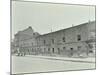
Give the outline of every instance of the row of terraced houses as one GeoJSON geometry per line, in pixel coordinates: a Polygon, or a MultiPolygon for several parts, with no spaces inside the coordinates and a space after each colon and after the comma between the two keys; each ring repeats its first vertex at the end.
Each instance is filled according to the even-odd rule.
{"type": "Polygon", "coordinates": [[[37,32],[34,31],[30,25],[28,28],[27,28],[23,30],[18,32],[19,33],[16,33],[14,37],[12,53],[18,53],[18,52],[23,55],[23,54],[26,55],[40,55],[57,56],[63,56],[74,57],[78,57],[83,56],[81,57],[95,56],[95,50],[96,34],[95,36],[96,32],[95,32],[96,30],[95,25],[96,25],[95,21],[90,21],[79,25],[73,26],[72,27],[60,30],[45,34],[42,35],[37,32]]]}

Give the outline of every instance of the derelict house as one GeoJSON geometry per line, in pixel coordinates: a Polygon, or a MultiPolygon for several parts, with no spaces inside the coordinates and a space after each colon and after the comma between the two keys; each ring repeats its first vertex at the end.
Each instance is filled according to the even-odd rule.
{"type": "Polygon", "coordinates": [[[52,55],[58,55],[73,56],[81,56],[94,55],[95,51],[95,22],[93,21],[94,22],[90,22],[78,25],[78,26],[71,27],[66,29],[64,29],[50,33],[38,36],[36,39],[37,39],[37,47],[38,45],[37,49],[39,49],[40,53],[41,55],[41,53],[47,55],[47,54],[52,55]]]}
{"type": "Polygon", "coordinates": [[[91,21],[91,22],[84,23],[79,25],[68,28],[53,32],[41,35],[38,33],[33,31],[31,27],[28,28],[15,34],[15,42],[16,46],[15,44],[16,49],[18,49],[21,51],[19,52],[24,52],[26,54],[30,54],[45,55],[56,56],[60,56],[77,57],[83,56],[85,57],[90,56],[94,56],[95,54],[95,45],[96,39],[95,35],[96,31],[95,26],[95,21],[91,21]]]}
{"type": "Polygon", "coordinates": [[[14,41],[15,45],[15,53],[19,51],[21,53],[30,54],[34,54],[34,52],[36,53],[36,51],[34,51],[35,49],[35,48],[37,45],[36,37],[40,35],[38,33],[33,31],[32,27],[29,26],[28,28],[22,31],[20,31],[16,34],[15,35],[14,41]]]}

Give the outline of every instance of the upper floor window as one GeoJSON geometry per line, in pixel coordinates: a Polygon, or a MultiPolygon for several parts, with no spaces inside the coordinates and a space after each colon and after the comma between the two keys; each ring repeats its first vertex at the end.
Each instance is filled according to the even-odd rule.
{"type": "Polygon", "coordinates": [[[32,47],[32,52],[34,52],[34,49],[32,47]]]}
{"type": "Polygon", "coordinates": [[[80,41],[81,39],[81,35],[77,35],[77,40],[80,41]]]}
{"type": "Polygon", "coordinates": [[[45,46],[46,42],[44,39],[44,44],[45,46]]]}
{"type": "Polygon", "coordinates": [[[66,42],[66,38],[64,36],[62,39],[63,42],[66,42]]]}
{"type": "Polygon", "coordinates": [[[35,33],[32,34],[35,35],[35,33]]]}
{"type": "Polygon", "coordinates": [[[32,45],[33,47],[33,42],[32,45]]]}
{"type": "Polygon", "coordinates": [[[54,44],[54,39],[52,39],[52,43],[54,44]]]}

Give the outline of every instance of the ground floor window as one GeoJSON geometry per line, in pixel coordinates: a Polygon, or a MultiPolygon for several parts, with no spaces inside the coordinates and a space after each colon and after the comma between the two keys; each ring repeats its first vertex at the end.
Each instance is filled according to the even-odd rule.
{"type": "Polygon", "coordinates": [[[58,54],[60,54],[60,48],[58,48],[58,54]]]}
{"type": "Polygon", "coordinates": [[[78,50],[81,50],[81,46],[78,46],[78,50]]]}
{"type": "Polygon", "coordinates": [[[52,48],[52,52],[54,53],[54,48],[52,48]]]}
{"type": "Polygon", "coordinates": [[[46,52],[46,48],[44,48],[44,52],[46,52]]]}
{"type": "Polygon", "coordinates": [[[34,49],[32,47],[32,52],[34,52],[34,49]]]}
{"type": "Polygon", "coordinates": [[[63,47],[63,50],[66,50],[66,47],[63,47]]]}
{"type": "Polygon", "coordinates": [[[48,52],[50,52],[50,48],[48,48],[48,52]]]}
{"type": "Polygon", "coordinates": [[[70,56],[73,56],[73,48],[70,48],[70,56]]]}
{"type": "Polygon", "coordinates": [[[92,49],[91,51],[90,49],[89,53],[93,53],[92,49]]]}
{"type": "Polygon", "coordinates": [[[73,51],[73,48],[70,48],[71,51],[73,51]]]}

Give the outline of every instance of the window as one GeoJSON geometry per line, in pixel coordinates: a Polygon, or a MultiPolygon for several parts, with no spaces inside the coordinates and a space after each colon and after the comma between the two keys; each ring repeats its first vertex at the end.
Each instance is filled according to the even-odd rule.
{"type": "Polygon", "coordinates": [[[29,48],[28,51],[29,53],[29,48]]]}
{"type": "Polygon", "coordinates": [[[39,48],[36,49],[39,50],[39,48]]]}
{"type": "Polygon", "coordinates": [[[77,40],[80,41],[81,39],[81,35],[77,35],[77,40]]]}
{"type": "Polygon", "coordinates": [[[44,54],[46,52],[46,48],[44,48],[44,54]]]}
{"type": "Polygon", "coordinates": [[[89,53],[93,53],[92,49],[91,51],[90,49],[89,53]]]}
{"type": "Polygon", "coordinates": [[[46,48],[44,48],[44,50],[45,52],[46,48]]]}
{"type": "Polygon", "coordinates": [[[81,50],[81,46],[78,46],[78,50],[81,50]]]}
{"type": "Polygon", "coordinates": [[[66,42],[66,38],[64,36],[62,39],[63,42],[66,42]]]}
{"type": "Polygon", "coordinates": [[[54,48],[52,48],[52,52],[54,53],[54,48]]]}
{"type": "Polygon", "coordinates": [[[35,33],[32,34],[35,35],[35,33]]]}
{"type": "Polygon", "coordinates": [[[73,48],[70,48],[70,56],[73,56],[73,48]]]}
{"type": "Polygon", "coordinates": [[[52,39],[52,43],[54,44],[54,39],[52,39]]]}
{"type": "Polygon", "coordinates": [[[34,52],[34,49],[32,47],[32,52],[34,52]]]}
{"type": "Polygon", "coordinates": [[[60,48],[58,48],[58,54],[60,54],[60,48]]]}
{"type": "Polygon", "coordinates": [[[33,47],[33,42],[32,45],[33,47]]]}
{"type": "Polygon", "coordinates": [[[50,48],[48,48],[48,52],[50,52],[50,48]]]}
{"type": "Polygon", "coordinates": [[[60,50],[60,48],[57,49],[60,50]]]}
{"type": "Polygon", "coordinates": [[[73,51],[73,48],[70,48],[71,51],[73,51]]]}
{"type": "Polygon", "coordinates": [[[44,44],[45,46],[46,42],[44,39],[44,44]]]}
{"type": "Polygon", "coordinates": [[[65,48],[67,47],[63,47],[63,50],[67,49],[65,48]]]}
{"type": "Polygon", "coordinates": [[[88,44],[89,48],[92,49],[93,49],[93,44],[88,44]]]}

